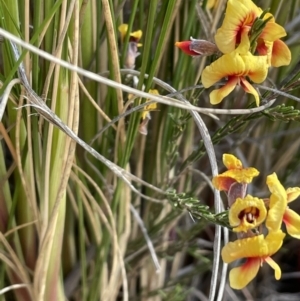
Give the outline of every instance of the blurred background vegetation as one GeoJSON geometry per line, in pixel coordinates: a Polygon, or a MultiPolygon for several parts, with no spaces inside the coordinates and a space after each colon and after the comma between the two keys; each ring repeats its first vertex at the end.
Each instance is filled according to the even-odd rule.
{"type": "MultiPolygon", "coordinates": [[[[15,110],[31,101],[22,85],[15,85],[11,91],[0,128],[1,139],[0,156],[0,280],[1,300],[58,300],[149,300],[153,301],[208,300],[213,256],[214,225],[199,215],[193,219],[185,206],[173,206],[171,202],[190,197],[197,198],[204,216],[214,211],[214,196],[210,184],[212,172],[200,133],[187,110],[161,104],[153,111],[147,125],[147,135],[140,134],[141,110],[120,118],[114,123],[109,122],[145,100],[130,98],[127,93],[81,76],[35,54],[24,50],[23,63],[31,87],[71,130],[103,156],[138,178],[132,184],[142,195],[135,192],[112,170],[88,153],[63,132],[29,106],[15,110]],[[175,193],[168,198],[164,192],[175,188],[175,193]],[[139,179],[155,186],[157,190],[145,185],[139,179]],[[143,195],[153,198],[148,201],[143,195]],[[159,259],[155,266],[155,255],[159,259]]],[[[150,0],[0,0],[0,27],[29,43],[65,61],[129,86],[144,90],[155,89],[163,96],[171,93],[156,78],[178,90],[190,88],[181,95],[198,107],[211,108],[208,97],[210,90],[203,90],[199,84],[202,70],[213,58],[194,58],[186,56],[173,46],[176,41],[188,40],[190,36],[213,41],[214,33],[222,22],[226,1],[171,0],[167,1],[150,0]],[[129,32],[141,29],[143,34],[134,69],[140,72],[134,78],[128,69],[123,71],[129,37],[121,38],[117,28],[123,23],[129,24],[129,32]]],[[[272,108],[260,113],[241,115],[218,115],[218,120],[206,115],[202,115],[213,141],[220,171],[223,167],[221,160],[223,153],[234,153],[247,165],[260,169],[260,175],[254,182],[251,193],[264,198],[267,194],[265,177],[275,171],[285,187],[300,186],[299,117],[298,102],[282,95],[261,90],[264,99],[277,98],[272,108]]],[[[222,300],[300,300],[300,241],[287,239],[281,251],[274,257],[283,270],[283,278],[276,282],[270,268],[264,266],[255,280],[243,291],[235,291],[226,285],[222,300]]],[[[270,70],[265,84],[275,89],[299,97],[300,51],[300,0],[277,1],[253,1],[264,9],[269,8],[278,23],[287,29],[286,41],[292,53],[292,62],[289,66],[270,70]]],[[[17,77],[17,65],[8,39],[1,42],[1,96],[8,83],[17,77]]],[[[216,107],[226,109],[243,109],[254,106],[252,97],[238,89],[216,107]]],[[[294,201],[296,211],[300,212],[300,204],[294,201]]]]}

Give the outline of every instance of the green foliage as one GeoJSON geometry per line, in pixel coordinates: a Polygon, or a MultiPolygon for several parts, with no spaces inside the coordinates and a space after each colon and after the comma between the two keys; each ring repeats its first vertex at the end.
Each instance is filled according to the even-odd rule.
{"type": "Polygon", "coordinates": [[[190,213],[192,217],[200,220],[204,219],[209,222],[226,227],[231,228],[229,224],[228,217],[228,211],[223,211],[222,213],[216,214],[212,213],[209,206],[205,205],[201,205],[200,201],[197,199],[192,197],[185,193],[176,194],[176,190],[169,190],[167,196],[169,201],[172,203],[174,207],[180,210],[186,210],[190,213]]]}

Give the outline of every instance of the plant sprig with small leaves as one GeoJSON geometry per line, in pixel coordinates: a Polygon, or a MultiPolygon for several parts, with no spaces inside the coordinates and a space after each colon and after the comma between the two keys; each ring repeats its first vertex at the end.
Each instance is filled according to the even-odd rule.
{"type": "Polygon", "coordinates": [[[228,211],[226,210],[219,214],[215,214],[210,211],[210,207],[206,205],[202,205],[199,200],[191,196],[187,193],[179,193],[178,195],[174,189],[170,189],[167,193],[167,197],[174,207],[180,210],[186,210],[195,218],[200,219],[204,219],[217,225],[220,225],[231,229],[228,219],[228,211]]]}

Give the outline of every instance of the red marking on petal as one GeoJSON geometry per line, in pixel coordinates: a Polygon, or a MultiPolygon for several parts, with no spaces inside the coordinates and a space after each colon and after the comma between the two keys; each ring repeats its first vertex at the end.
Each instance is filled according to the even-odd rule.
{"type": "Polygon", "coordinates": [[[199,56],[200,54],[190,49],[191,41],[182,41],[180,42],[176,42],[175,45],[177,47],[183,51],[185,53],[192,56],[199,56]]]}
{"type": "Polygon", "coordinates": [[[216,188],[221,191],[229,191],[230,188],[233,183],[236,183],[236,180],[229,177],[227,177],[217,176],[214,181],[215,185],[216,188]]]}
{"type": "Polygon", "coordinates": [[[267,55],[268,53],[268,48],[265,44],[263,40],[258,40],[257,49],[256,47],[256,52],[260,55],[267,55]]]}
{"type": "Polygon", "coordinates": [[[243,265],[243,270],[247,270],[246,271],[250,269],[254,266],[256,266],[258,261],[260,262],[260,264],[261,266],[263,261],[262,258],[258,257],[249,257],[243,265]]]}
{"type": "Polygon", "coordinates": [[[130,36],[129,38],[129,42],[133,42],[138,43],[138,42],[140,39],[133,36],[130,36]]]}
{"type": "Polygon", "coordinates": [[[286,225],[291,225],[291,221],[290,214],[289,216],[287,209],[284,214],[282,219],[283,221],[286,225]]]}

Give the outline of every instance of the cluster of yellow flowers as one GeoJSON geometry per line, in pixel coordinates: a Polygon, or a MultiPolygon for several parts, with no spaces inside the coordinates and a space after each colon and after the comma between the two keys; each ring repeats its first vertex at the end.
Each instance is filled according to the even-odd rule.
{"type": "Polygon", "coordinates": [[[214,51],[213,43],[202,40],[191,39],[191,41],[178,42],[174,44],[187,54],[194,56],[205,55],[210,55],[214,53],[221,52],[222,56],[205,68],[202,74],[202,83],[205,88],[209,88],[223,78],[227,78],[227,83],[220,88],[215,90],[210,93],[210,100],[211,104],[218,104],[229,94],[233,91],[236,85],[240,85],[246,92],[252,94],[255,98],[257,106],[259,103],[259,96],[257,91],[249,82],[246,77],[255,83],[261,83],[266,79],[269,66],[277,67],[290,64],[291,58],[291,54],[286,44],[279,39],[287,35],[284,28],[276,23],[272,14],[265,12],[254,4],[251,0],[228,0],[225,16],[222,26],[218,29],[215,38],[216,46],[214,51]]]}
{"type": "MultiPolygon", "coordinates": [[[[266,182],[270,192],[270,199],[262,199],[247,194],[247,185],[260,173],[254,168],[244,168],[240,160],[232,155],[224,154],[223,161],[228,170],[213,178],[213,184],[216,189],[227,192],[229,211],[229,221],[233,231],[237,233],[238,239],[225,245],[222,250],[222,260],[227,263],[244,258],[244,264],[231,270],[229,276],[230,286],[235,289],[242,289],[254,278],[263,262],[268,263],[274,270],[277,281],[281,276],[281,269],[270,257],[281,248],[285,234],[281,229],[282,221],[286,225],[286,230],[291,236],[300,239],[300,216],[288,207],[288,203],[296,199],[300,194],[300,188],[296,187],[285,190],[274,173],[267,177],[266,182]]],[[[177,42],[175,45],[185,53],[192,56],[210,55],[215,54],[218,58],[203,70],[201,79],[204,87],[208,88],[222,79],[226,79],[226,84],[210,93],[210,104],[218,104],[239,85],[248,93],[253,95],[258,106],[260,102],[258,92],[249,81],[256,83],[261,83],[266,79],[269,67],[277,67],[290,64],[291,54],[285,43],[279,39],[287,35],[284,28],[275,22],[273,15],[256,6],[251,0],[228,0],[224,19],[222,24],[215,35],[215,44],[204,40],[191,39],[190,41],[177,42]]]]}
{"type": "MultiPolygon", "coordinates": [[[[135,64],[136,59],[141,53],[137,50],[144,45],[139,42],[142,36],[142,30],[138,30],[133,32],[129,33],[129,40],[125,58],[124,63],[124,68],[135,69],[135,64]]],[[[145,106],[141,114],[141,122],[139,126],[139,132],[144,135],[147,135],[148,132],[147,127],[148,123],[151,119],[150,111],[157,109],[157,104],[153,102],[145,106]]],[[[121,24],[118,28],[121,38],[121,42],[123,43],[127,34],[128,30],[128,24],[121,24]]],[[[149,92],[150,94],[159,95],[158,90],[154,89],[150,89],[149,92]]],[[[134,84],[137,85],[138,81],[137,77],[134,77],[134,84]]],[[[133,98],[133,95],[129,95],[128,98],[129,99],[133,98]]],[[[147,99],[146,102],[150,102],[147,99]]]]}
{"type": "Polygon", "coordinates": [[[279,181],[275,173],[267,176],[266,183],[270,192],[270,197],[267,199],[261,199],[250,195],[246,195],[247,185],[260,173],[254,168],[244,168],[240,160],[234,156],[229,154],[223,154],[223,162],[227,169],[225,172],[213,178],[213,184],[216,189],[226,192],[228,197],[229,215],[229,221],[233,231],[237,233],[238,239],[225,245],[222,250],[222,258],[224,262],[229,263],[242,258],[246,259],[245,263],[241,266],[234,268],[230,271],[229,278],[231,287],[235,289],[241,289],[247,285],[256,275],[263,262],[267,263],[275,270],[275,278],[278,280],[281,276],[280,266],[270,257],[277,252],[282,245],[285,234],[281,229],[282,222],[285,224],[288,234],[300,240],[300,216],[288,207],[288,204],[300,196],[300,188],[296,187],[285,189],[279,181]]]}

